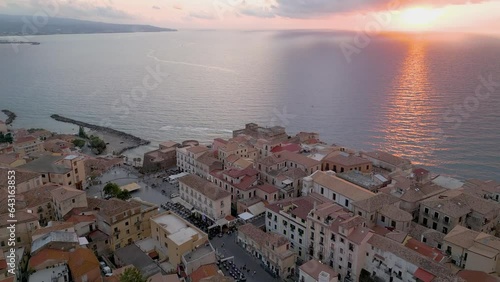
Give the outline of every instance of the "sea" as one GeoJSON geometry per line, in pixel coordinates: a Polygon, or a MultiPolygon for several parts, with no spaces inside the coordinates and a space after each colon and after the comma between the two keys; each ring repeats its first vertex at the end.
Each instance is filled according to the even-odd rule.
{"type": "Polygon", "coordinates": [[[166,140],[196,139],[203,143],[218,137],[229,138],[233,129],[243,128],[246,123],[254,122],[264,126],[284,126],[289,134],[305,131],[319,132],[322,141],[365,151],[379,149],[407,158],[435,173],[465,179],[472,178],[500,180],[500,38],[487,35],[457,34],[383,34],[366,36],[356,33],[328,31],[238,31],[187,30],[175,32],[149,33],[34,36],[28,39],[42,43],[38,45],[16,45],[0,44],[0,107],[17,113],[13,128],[44,128],[59,132],[78,132],[76,126],[51,120],[50,115],[56,114],[91,123],[111,127],[152,141],[151,145],[133,150],[127,153],[137,157],[166,140]]]}

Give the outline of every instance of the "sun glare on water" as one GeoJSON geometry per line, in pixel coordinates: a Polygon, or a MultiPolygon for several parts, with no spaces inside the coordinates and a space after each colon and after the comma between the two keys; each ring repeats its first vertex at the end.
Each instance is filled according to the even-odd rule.
{"type": "Polygon", "coordinates": [[[442,12],[436,9],[420,8],[412,8],[402,12],[401,17],[402,22],[408,27],[417,28],[424,28],[429,27],[441,16],[442,12]]]}

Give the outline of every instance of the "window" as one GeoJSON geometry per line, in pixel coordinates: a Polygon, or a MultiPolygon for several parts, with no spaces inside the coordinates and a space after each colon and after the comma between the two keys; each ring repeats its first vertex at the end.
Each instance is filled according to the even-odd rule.
{"type": "Polygon", "coordinates": [[[72,203],[75,203],[75,199],[72,199],[72,203]]]}
{"type": "Polygon", "coordinates": [[[445,226],[444,228],[443,226],[442,233],[447,234],[448,230],[445,226]]]}
{"type": "Polygon", "coordinates": [[[126,220],[125,225],[128,226],[129,224],[128,220],[127,222],[126,220]]]}
{"type": "Polygon", "coordinates": [[[423,218],[423,225],[427,227],[427,218],[423,218]]]}
{"type": "Polygon", "coordinates": [[[324,189],[325,188],[321,187],[321,195],[325,194],[324,193],[324,189]]]}
{"type": "Polygon", "coordinates": [[[352,267],[352,266],[351,262],[348,262],[347,266],[350,270],[352,267]]]}
{"type": "Polygon", "coordinates": [[[381,221],[384,222],[385,222],[385,216],[381,216],[381,221]]]}
{"type": "Polygon", "coordinates": [[[463,260],[466,261],[467,259],[468,253],[465,253],[463,260]]]}
{"type": "Polygon", "coordinates": [[[396,226],[396,222],[392,220],[391,222],[391,226],[395,228],[396,226]]]}
{"type": "Polygon", "coordinates": [[[335,202],[336,198],[336,194],[334,193],[332,193],[332,198],[335,202]]]}
{"type": "Polygon", "coordinates": [[[452,247],[451,246],[447,246],[447,248],[446,252],[450,254],[452,253],[452,247]]]}
{"type": "Polygon", "coordinates": [[[349,207],[349,200],[347,199],[345,199],[345,206],[348,207],[349,207]]]}
{"type": "Polygon", "coordinates": [[[444,222],[447,223],[451,222],[450,221],[449,217],[447,216],[444,217],[444,222]]]}
{"type": "Polygon", "coordinates": [[[425,214],[429,214],[429,209],[428,208],[424,208],[424,212],[425,214]]]}
{"type": "Polygon", "coordinates": [[[358,211],[358,215],[361,216],[362,216],[362,212],[358,211]]]}
{"type": "Polygon", "coordinates": [[[341,237],[340,239],[341,243],[344,243],[344,238],[341,237]]]}

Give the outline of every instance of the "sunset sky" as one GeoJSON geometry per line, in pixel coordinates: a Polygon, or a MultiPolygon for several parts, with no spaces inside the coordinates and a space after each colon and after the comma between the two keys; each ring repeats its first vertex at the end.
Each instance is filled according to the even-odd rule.
{"type": "Polygon", "coordinates": [[[142,23],[174,28],[219,29],[326,29],[359,30],[370,28],[381,28],[388,31],[394,30],[413,31],[451,31],[493,33],[500,33],[500,0],[0,0],[0,13],[7,14],[33,15],[48,9],[57,10],[56,17],[63,17],[121,23],[142,23]],[[57,8],[53,9],[55,3],[57,8]]]}

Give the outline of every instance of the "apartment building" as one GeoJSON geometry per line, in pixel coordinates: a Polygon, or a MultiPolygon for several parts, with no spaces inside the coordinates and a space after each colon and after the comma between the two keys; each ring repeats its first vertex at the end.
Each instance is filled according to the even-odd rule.
{"type": "Polygon", "coordinates": [[[334,151],[325,157],[321,162],[321,170],[326,171],[331,170],[335,172],[340,173],[352,171],[358,171],[364,173],[372,173],[372,162],[364,158],[359,157],[353,154],[341,151],[334,151]]]}
{"type": "Polygon", "coordinates": [[[14,150],[15,152],[20,154],[23,156],[30,155],[34,153],[39,153],[44,152],[44,150],[43,141],[40,140],[32,136],[27,135],[29,136],[25,136],[17,138],[15,140],[13,143],[14,150]]]}
{"type": "Polygon", "coordinates": [[[372,162],[374,166],[375,166],[391,171],[403,171],[411,169],[411,161],[388,153],[387,152],[376,150],[378,151],[364,152],[361,153],[361,157],[366,159],[372,162]]]}
{"type": "Polygon", "coordinates": [[[290,248],[296,252],[301,260],[305,261],[308,259],[307,250],[307,214],[313,209],[315,204],[320,204],[323,203],[309,196],[296,198],[290,198],[273,203],[266,206],[266,213],[265,222],[266,230],[283,236],[290,241],[290,248]]]}
{"type": "MultiPolygon", "coordinates": [[[[16,193],[20,194],[39,187],[43,186],[41,174],[21,169],[15,169],[16,185],[16,193]]],[[[8,187],[8,177],[9,176],[8,172],[13,169],[4,167],[0,167],[0,187],[8,187]]]]}
{"type": "Polygon", "coordinates": [[[466,281],[459,277],[448,267],[401,244],[388,238],[375,234],[368,240],[369,247],[367,248],[364,262],[366,274],[368,276],[376,281],[399,281],[403,282],[430,281],[464,282],[466,281]]]}
{"type": "Polygon", "coordinates": [[[289,241],[284,236],[273,233],[265,232],[252,224],[249,223],[239,227],[238,232],[238,243],[248,252],[260,260],[262,265],[269,271],[280,277],[284,278],[290,275],[294,275],[295,271],[296,253],[291,250],[289,241]]]}
{"type": "Polygon", "coordinates": [[[22,169],[34,172],[41,173],[43,184],[50,183],[71,186],[77,189],[82,190],[86,185],[85,157],[76,155],[59,156],[49,155],[44,155],[20,167],[22,169]]]}
{"type": "Polygon", "coordinates": [[[411,214],[399,208],[399,199],[396,197],[389,194],[382,193],[378,193],[366,199],[355,202],[352,203],[354,214],[361,216],[365,219],[367,226],[371,228],[377,225],[395,229],[401,231],[407,231],[410,229],[410,225],[413,218],[411,214]]]}
{"type": "Polygon", "coordinates": [[[486,181],[475,179],[470,179],[465,182],[464,188],[464,192],[474,195],[478,197],[492,200],[500,203],[500,183],[492,180],[486,181]]]}
{"type": "Polygon", "coordinates": [[[261,180],[272,185],[275,185],[280,188],[280,198],[296,197],[299,196],[302,185],[302,178],[320,169],[321,165],[320,161],[308,157],[304,155],[288,151],[283,151],[261,159],[256,161],[256,167],[259,171],[261,180]]]}
{"type": "Polygon", "coordinates": [[[400,199],[399,207],[412,215],[414,219],[418,220],[419,214],[420,202],[434,196],[446,191],[445,188],[433,183],[418,184],[413,178],[400,175],[396,175],[392,177],[392,182],[386,187],[379,189],[379,192],[389,194],[400,199]]]}
{"type": "Polygon", "coordinates": [[[446,234],[456,226],[460,225],[476,231],[483,232],[489,234],[494,234],[496,230],[497,225],[500,221],[500,204],[496,202],[477,197],[463,192],[463,190],[447,190],[447,191],[420,202],[420,213],[418,222],[422,225],[428,227],[446,234]]]}
{"type": "Polygon", "coordinates": [[[255,139],[262,139],[272,141],[284,141],[288,140],[288,136],[286,132],[284,127],[279,126],[267,127],[262,127],[257,124],[253,123],[246,124],[244,129],[234,130],[233,133],[233,138],[241,135],[245,135],[253,137],[255,139]]]}
{"type": "Polygon", "coordinates": [[[221,188],[215,184],[205,179],[193,174],[189,174],[189,175],[179,178],[179,186],[181,198],[192,205],[199,211],[214,221],[225,217],[231,214],[231,193],[221,188]]]}
{"type": "Polygon", "coordinates": [[[175,266],[181,263],[183,254],[190,252],[199,247],[205,245],[208,241],[208,235],[190,223],[174,213],[169,211],[157,215],[151,218],[151,237],[159,242],[161,247],[167,255],[169,263],[175,266]]]}
{"type": "Polygon", "coordinates": [[[207,146],[194,145],[190,145],[192,146],[188,146],[180,147],[176,148],[177,162],[177,166],[181,171],[191,173],[196,173],[196,165],[195,160],[199,157],[204,153],[210,150],[207,146]]]}
{"type": "Polygon", "coordinates": [[[207,151],[195,159],[195,174],[205,179],[210,179],[210,173],[213,171],[218,170],[222,170],[224,167],[222,162],[216,158],[214,157],[214,153],[210,151],[207,151]]]}
{"type": "Polygon", "coordinates": [[[272,185],[268,184],[261,184],[263,185],[258,185],[256,188],[256,196],[265,201],[269,203],[272,203],[279,200],[279,189],[276,187],[272,185]]]}
{"type": "Polygon", "coordinates": [[[8,251],[13,246],[9,246],[9,241],[14,240],[16,248],[25,247],[29,248],[31,244],[31,236],[34,231],[40,227],[39,225],[38,218],[34,215],[25,211],[18,210],[15,214],[16,225],[15,228],[14,238],[11,237],[10,229],[6,229],[12,224],[7,220],[12,219],[9,215],[9,213],[4,213],[0,214],[0,247],[2,251],[8,251]]]}
{"type": "Polygon", "coordinates": [[[85,191],[79,190],[66,186],[61,186],[57,188],[50,191],[55,211],[56,219],[61,220],[74,208],[87,208],[87,197],[85,191]]]}
{"type": "Polygon", "coordinates": [[[256,196],[256,187],[258,183],[258,178],[259,172],[252,168],[247,168],[242,170],[233,168],[228,170],[218,171],[213,171],[211,174],[211,181],[226,191],[230,192],[232,201],[235,206],[236,202],[241,199],[248,199],[252,198],[256,196]]]}
{"type": "Polygon", "coordinates": [[[443,245],[443,249],[450,257],[453,263],[459,267],[468,270],[482,271],[488,273],[500,274],[500,238],[484,233],[472,230],[459,225],[456,225],[444,238],[443,245]]]}
{"type": "Polygon", "coordinates": [[[338,275],[332,268],[328,266],[315,259],[312,259],[307,262],[303,264],[299,267],[299,282],[338,282],[338,275]]]}
{"type": "Polygon", "coordinates": [[[139,203],[129,202],[113,198],[108,200],[93,198],[87,198],[88,206],[88,211],[94,211],[97,218],[97,225],[99,230],[109,236],[108,244],[109,244],[112,251],[133,243],[134,242],[149,236],[149,231],[142,230],[143,215],[141,211],[141,206],[139,203]]]}
{"type": "Polygon", "coordinates": [[[236,156],[240,158],[244,158],[254,160],[258,158],[258,151],[254,147],[250,145],[246,142],[239,142],[232,140],[230,140],[223,145],[218,147],[218,159],[223,162],[230,156],[236,156]]]}
{"type": "Polygon", "coordinates": [[[302,195],[307,195],[314,192],[352,211],[353,207],[352,203],[370,198],[375,194],[372,192],[336,176],[335,172],[331,171],[317,171],[311,175],[304,178],[303,183],[302,195]]]}
{"type": "Polygon", "coordinates": [[[148,152],[144,154],[143,161],[143,169],[146,171],[156,171],[170,168],[175,166],[177,162],[177,153],[176,149],[180,146],[180,144],[172,141],[166,141],[168,142],[163,142],[159,144],[159,149],[148,152]]]}
{"type": "Polygon", "coordinates": [[[317,259],[328,265],[337,273],[340,281],[358,281],[364,264],[365,255],[367,247],[367,242],[373,234],[371,230],[365,227],[364,219],[360,216],[354,215],[345,208],[335,203],[328,202],[317,206],[310,212],[307,218],[307,233],[308,251],[309,259],[317,259]]]}

